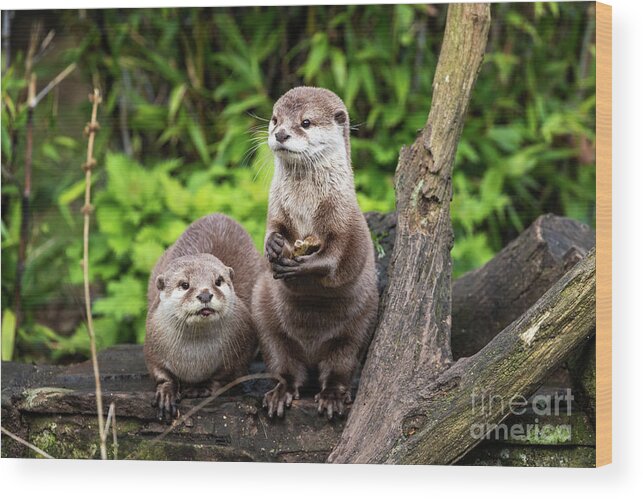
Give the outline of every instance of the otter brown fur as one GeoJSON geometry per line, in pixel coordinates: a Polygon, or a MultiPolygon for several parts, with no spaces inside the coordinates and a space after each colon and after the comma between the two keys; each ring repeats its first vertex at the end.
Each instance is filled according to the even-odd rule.
{"type": "Polygon", "coordinates": [[[261,269],[261,258],[247,232],[236,222],[220,213],[204,217],[191,224],[174,244],[161,256],[151,275],[148,286],[148,310],[144,350],[147,367],[156,384],[156,393],[152,404],[159,408],[159,417],[176,416],[178,403],[181,398],[208,396],[224,384],[245,373],[257,349],[256,331],[249,311],[253,286],[261,269]]]}
{"type": "Polygon", "coordinates": [[[269,416],[283,416],[285,408],[298,398],[309,368],[318,368],[321,390],[317,395],[318,411],[332,418],[334,414],[342,415],[351,399],[350,386],[361,354],[367,346],[376,317],[378,302],[373,245],[367,224],[357,202],[351,168],[348,112],[341,99],[329,90],[299,86],[285,94],[275,103],[269,129],[269,144],[275,155],[275,170],[270,192],[265,249],[270,273],[261,274],[253,295],[253,314],[258,330],[261,350],[269,371],[279,374],[285,381],[266,393],[264,400],[269,416]],[[314,238],[316,251],[303,256],[294,256],[294,242],[314,238]]]}

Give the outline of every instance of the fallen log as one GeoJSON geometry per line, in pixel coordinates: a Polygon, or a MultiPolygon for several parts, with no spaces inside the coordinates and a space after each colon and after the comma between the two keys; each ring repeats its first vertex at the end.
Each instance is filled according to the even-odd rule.
{"type": "Polygon", "coordinates": [[[480,350],[499,332],[516,319],[542,296],[546,291],[595,246],[595,234],[589,226],[566,218],[547,215],[540,217],[525,231],[482,267],[466,274],[454,282],[452,308],[453,324],[451,336],[453,354],[455,358],[470,356],[480,350]]]}
{"type": "MultiPolygon", "coordinates": [[[[575,220],[550,214],[539,217],[524,231],[482,267],[467,273],[453,282],[452,290],[452,315],[451,346],[454,359],[470,356],[482,349],[491,339],[522,314],[591,249],[595,246],[595,233],[589,226],[575,220]]],[[[374,211],[365,214],[374,239],[377,258],[378,285],[381,296],[388,282],[387,272],[395,240],[397,222],[395,213],[381,214],[374,211]]]]}
{"type": "MultiPolygon", "coordinates": [[[[218,399],[190,419],[185,427],[177,428],[159,443],[150,443],[169,426],[156,420],[156,412],[150,405],[154,384],[147,374],[140,345],[120,345],[98,353],[106,407],[115,403],[118,450],[108,441],[108,458],[172,460],[297,462],[325,462],[341,435],[346,420],[329,422],[323,417],[319,417],[312,399],[316,389],[309,387],[284,420],[269,420],[261,406],[262,395],[269,385],[261,381],[250,382],[218,399]]],[[[68,366],[37,366],[5,361],[2,365],[2,425],[56,458],[99,458],[91,362],[68,366]]],[[[554,440],[549,436],[530,435],[526,440],[503,435],[485,442],[462,460],[463,464],[494,465],[516,464],[550,466],[593,466],[595,455],[593,426],[574,403],[570,417],[543,417],[530,411],[519,417],[508,419],[508,425],[528,426],[537,420],[556,429],[570,424],[570,433],[554,440]]],[[[2,435],[2,457],[39,457],[34,452],[2,435]]],[[[566,391],[563,386],[542,386],[533,397],[553,397],[566,391]]],[[[182,401],[182,411],[187,412],[197,401],[182,401]]],[[[253,364],[252,372],[263,371],[263,364],[253,364]]]]}

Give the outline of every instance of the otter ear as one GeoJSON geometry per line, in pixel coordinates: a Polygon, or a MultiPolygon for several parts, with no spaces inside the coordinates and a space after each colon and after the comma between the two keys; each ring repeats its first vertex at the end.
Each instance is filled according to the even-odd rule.
{"type": "Polygon", "coordinates": [[[165,287],[165,278],[161,275],[157,277],[156,282],[157,289],[162,291],[165,287]]]}
{"type": "Polygon", "coordinates": [[[334,119],[337,123],[341,125],[345,124],[347,120],[347,116],[345,111],[341,110],[337,110],[334,115],[334,119]]]}
{"type": "Polygon", "coordinates": [[[234,279],[234,271],[232,267],[227,267],[228,274],[231,281],[234,279]]]}

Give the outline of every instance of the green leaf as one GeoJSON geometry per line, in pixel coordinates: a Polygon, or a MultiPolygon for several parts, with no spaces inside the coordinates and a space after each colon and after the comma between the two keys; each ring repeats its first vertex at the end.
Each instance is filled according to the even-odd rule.
{"type": "Polygon", "coordinates": [[[164,247],[156,241],[148,240],[149,241],[139,242],[134,246],[133,261],[133,268],[138,271],[149,274],[160,256],[164,253],[164,247]]]}
{"type": "Polygon", "coordinates": [[[334,48],[331,52],[331,68],[335,81],[337,88],[343,89],[346,83],[347,74],[346,59],[344,53],[340,50],[334,48]]]}
{"type": "Polygon", "coordinates": [[[16,323],[16,318],[13,312],[8,308],[4,310],[2,321],[1,341],[2,339],[1,357],[3,361],[11,361],[13,357],[16,333],[15,329],[16,323]]]}
{"type": "Polygon", "coordinates": [[[360,72],[356,69],[358,68],[354,68],[348,71],[348,76],[346,86],[344,90],[344,97],[343,99],[346,105],[349,110],[353,105],[353,103],[357,95],[359,90],[360,78],[360,72]]]}
{"type": "Polygon", "coordinates": [[[7,127],[4,118],[0,130],[1,134],[1,138],[2,150],[4,157],[11,158],[12,154],[13,146],[11,138],[9,134],[9,131],[7,127]]]}
{"type": "Polygon", "coordinates": [[[176,180],[164,175],[161,180],[165,202],[171,212],[180,216],[184,216],[188,214],[191,196],[190,192],[186,189],[176,180]]]}
{"type": "Polygon", "coordinates": [[[497,143],[499,147],[506,151],[515,151],[520,147],[522,140],[522,131],[519,127],[513,126],[497,126],[487,131],[487,137],[497,143]]]}
{"type": "Polygon", "coordinates": [[[377,101],[376,86],[373,74],[370,68],[367,64],[363,64],[360,69],[360,73],[362,82],[368,98],[369,102],[373,104],[377,101]]]}
{"type": "Polygon", "coordinates": [[[188,123],[188,131],[191,138],[193,144],[197,150],[202,161],[205,165],[209,165],[211,160],[207,145],[205,136],[202,130],[194,121],[190,120],[188,123]]]}
{"type": "Polygon", "coordinates": [[[268,98],[264,95],[252,95],[230,105],[228,104],[221,115],[226,117],[239,115],[244,113],[249,110],[268,104],[268,98]]]}
{"type": "Polygon", "coordinates": [[[146,309],[146,295],[143,281],[130,275],[126,275],[119,280],[110,282],[107,288],[108,296],[100,299],[96,301],[93,308],[95,313],[110,316],[118,320],[122,320],[128,317],[134,317],[143,313],[146,309]]]}
{"type": "Polygon", "coordinates": [[[187,84],[183,83],[173,89],[169,99],[168,110],[168,119],[171,123],[173,121],[180,106],[182,102],[184,96],[187,89],[187,84]]]}
{"type": "Polygon", "coordinates": [[[318,32],[313,36],[311,49],[306,62],[301,69],[300,74],[303,74],[304,80],[308,83],[317,75],[328,56],[329,51],[328,44],[328,39],[325,33],[318,32]]]}

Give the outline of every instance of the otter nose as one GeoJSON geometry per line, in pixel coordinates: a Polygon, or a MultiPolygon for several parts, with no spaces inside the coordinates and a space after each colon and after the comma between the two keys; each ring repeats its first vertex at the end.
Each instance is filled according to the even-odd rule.
{"type": "Polygon", "coordinates": [[[282,128],[276,133],[275,137],[278,142],[281,143],[285,142],[289,137],[290,139],[290,135],[286,133],[286,131],[282,128]]]}
{"type": "Polygon", "coordinates": [[[213,296],[214,295],[207,290],[206,290],[197,295],[197,299],[203,303],[209,303],[211,300],[213,296]]]}

